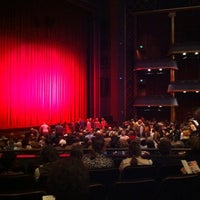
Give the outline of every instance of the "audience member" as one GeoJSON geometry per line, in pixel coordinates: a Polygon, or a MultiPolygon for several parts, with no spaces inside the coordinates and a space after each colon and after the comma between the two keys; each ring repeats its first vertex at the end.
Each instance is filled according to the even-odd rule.
{"type": "Polygon", "coordinates": [[[83,147],[80,145],[73,145],[70,152],[70,156],[74,158],[76,158],[81,160],[83,156],[84,152],[83,151],[83,147]]]}
{"type": "Polygon", "coordinates": [[[30,130],[30,134],[34,134],[34,137],[35,135],[37,142],[38,140],[40,135],[39,131],[35,128],[31,128],[30,130]]]}
{"type": "Polygon", "coordinates": [[[105,141],[103,136],[97,136],[92,138],[92,149],[90,153],[86,154],[84,154],[82,160],[86,167],[90,169],[99,168],[106,168],[113,167],[114,165],[114,163],[112,159],[105,156],[105,141]]]}
{"type": "Polygon", "coordinates": [[[160,139],[160,141],[157,147],[158,147],[158,149],[161,155],[166,156],[167,156],[171,154],[172,147],[171,143],[168,139],[164,138],[160,139]]]}
{"type": "Polygon", "coordinates": [[[14,150],[14,145],[15,141],[14,132],[11,132],[9,137],[7,141],[7,146],[4,148],[7,150],[14,150]]]}
{"type": "Polygon", "coordinates": [[[101,122],[100,122],[98,117],[97,116],[94,120],[94,129],[96,130],[100,130],[101,128],[101,122]]]}
{"type": "Polygon", "coordinates": [[[187,159],[189,161],[196,160],[200,166],[200,135],[197,135],[190,138],[190,145],[191,151],[188,152],[187,159]]]}
{"type": "Polygon", "coordinates": [[[173,165],[177,165],[181,164],[181,157],[178,156],[173,154],[172,151],[172,145],[169,139],[165,138],[161,138],[159,143],[157,147],[159,152],[159,155],[154,158],[153,161],[155,165],[160,166],[173,165]]]}
{"type": "Polygon", "coordinates": [[[129,166],[142,165],[152,165],[153,163],[151,159],[147,159],[142,157],[142,151],[141,147],[139,143],[135,141],[131,141],[129,145],[129,149],[128,147],[129,152],[129,156],[121,161],[120,165],[119,166],[119,170],[122,171],[125,167],[129,166]]]}
{"type": "Polygon", "coordinates": [[[44,136],[48,136],[50,132],[50,126],[44,122],[43,122],[40,127],[39,130],[40,134],[44,136]]]}
{"type": "Polygon", "coordinates": [[[110,135],[111,141],[110,139],[110,144],[109,144],[111,148],[119,148],[120,147],[119,136],[118,132],[115,130],[113,130],[110,135]]]}
{"type": "Polygon", "coordinates": [[[120,147],[128,147],[129,143],[128,145],[129,141],[129,136],[127,135],[126,130],[121,130],[121,135],[120,133],[119,139],[120,147]]]}
{"type": "Polygon", "coordinates": [[[60,138],[58,144],[59,145],[64,148],[65,146],[66,148],[67,142],[64,136],[63,136],[61,137],[60,138]]]}
{"type": "Polygon", "coordinates": [[[106,120],[102,117],[101,120],[101,127],[102,129],[106,129],[108,126],[108,124],[106,120]]]}
{"type": "Polygon", "coordinates": [[[64,130],[65,132],[63,125],[60,123],[58,123],[55,127],[55,133],[57,141],[58,141],[60,137],[64,136],[64,130]]]}
{"type": "Polygon", "coordinates": [[[147,148],[155,148],[156,145],[154,140],[150,137],[149,136],[146,140],[146,144],[147,148]]]}
{"type": "Polygon", "coordinates": [[[191,120],[190,122],[189,120],[189,127],[191,131],[191,136],[199,135],[198,134],[198,128],[195,123],[191,120]]]}
{"type": "MultiPolygon", "coordinates": [[[[190,143],[191,151],[188,152],[186,158],[186,160],[190,162],[191,161],[196,161],[198,166],[200,166],[200,136],[198,135],[194,135],[196,136],[192,136],[190,139],[190,143]]],[[[183,166],[181,169],[181,171],[183,174],[187,174],[186,170],[183,166]]]]}
{"type": "Polygon", "coordinates": [[[43,148],[47,145],[47,141],[48,141],[46,136],[40,136],[40,137],[38,142],[41,148],[43,148]]]}
{"type": "Polygon", "coordinates": [[[47,176],[52,166],[53,162],[54,162],[59,159],[59,155],[57,150],[52,145],[48,145],[43,148],[42,148],[40,156],[42,164],[37,168],[35,169],[34,176],[36,181],[38,181],[41,175],[43,176],[47,176]]]}
{"type": "Polygon", "coordinates": [[[4,136],[0,136],[0,150],[6,149],[4,148],[7,146],[7,142],[8,138],[4,136]]]}
{"type": "Polygon", "coordinates": [[[133,129],[129,130],[128,134],[129,138],[130,141],[134,141],[136,137],[136,133],[135,130],[131,130],[133,129]]]}
{"type": "Polygon", "coordinates": [[[162,137],[160,129],[160,126],[157,124],[155,124],[152,131],[152,137],[155,142],[157,148],[157,144],[158,144],[161,137],[162,137]]]}
{"type": "Polygon", "coordinates": [[[52,167],[49,174],[48,181],[48,192],[54,196],[56,200],[77,199],[85,200],[88,199],[88,194],[89,178],[88,171],[87,169],[79,159],[75,159],[70,157],[69,158],[61,159],[55,162],[52,167]]]}
{"type": "Polygon", "coordinates": [[[146,138],[145,131],[145,125],[141,119],[139,119],[136,123],[136,135],[140,138],[146,138]]]}

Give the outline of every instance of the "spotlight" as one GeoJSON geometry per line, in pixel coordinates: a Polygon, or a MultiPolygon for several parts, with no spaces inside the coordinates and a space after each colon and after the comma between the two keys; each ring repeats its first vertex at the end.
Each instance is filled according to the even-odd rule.
{"type": "Polygon", "coordinates": [[[143,49],[143,45],[139,45],[139,48],[142,49],[143,49]]]}

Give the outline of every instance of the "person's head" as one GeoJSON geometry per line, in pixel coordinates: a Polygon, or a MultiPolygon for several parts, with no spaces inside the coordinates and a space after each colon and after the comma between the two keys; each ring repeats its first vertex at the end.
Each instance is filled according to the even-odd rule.
{"type": "Polygon", "coordinates": [[[145,138],[141,138],[140,141],[140,145],[143,147],[147,146],[147,140],[145,138]]]}
{"type": "Polygon", "coordinates": [[[194,136],[190,138],[190,147],[192,151],[196,153],[200,153],[200,136],[194,136]]]}
{"type": "Polygon", "coordinates": [[[139,142],[135,140],[134,140],[130,142],[128,150],[129,151],[129,155],[132,157],[131,161],[131,165],[137,165],[138,161],[137,162],[137,157],[141,156],[141,147],[139,142]]]}
{"type": "Polygon", "coordinates": [[[131,141],[129,145],[129,155],[131,156],[135,156],[136,157],[141,156],[141,148],[140,144],[136,141],[131,141]]]}
{"type": "Polygon", "coordinates": [[[55,196],[56,200],[75,199],[80,199],[84,200],[87,198],[89,181],[88,171],[81,161],[79,159],[75,159],[70,157],[67,158],[58,160],[54,163],[48,177],[48,189],[51,194],[55,196]]]}
{"type": "Polygon", "coordinates": [[[74,158],[81,159],[83,155],[83,149],[81,145],[73,145],[70,153],[70,156],[74,158]]]}
{"type": "Polygon", "coordinates": [[[172,147],[172,145],[170,141],[168,139],[164,138],[162,139],[161,139],[158,145],[158,149],[161,155],[170,155],[172,147]]]}
{"type": "Polygon", "coordinates": [[[147,138],[146,142],[147,148],[155,148],[155,144],[153,140],[154,139],[148,138],[147,138]]]}
{"type": "Polygon", "coordinates": [[[96,136],[92,138],[92,147],[94,151],[98,153],[102,153],[104,150],[105,145],[105,141],[103,136],[96,136]]]}
{"type": "Polygon", "coordinates": [[[47,146],[46,146],[41,150],[41,154],[40,154],[42,162],[46,163],[55,161],[59,159],[59,155],[58,152],[53,146],[49,145],[47,146]]]}

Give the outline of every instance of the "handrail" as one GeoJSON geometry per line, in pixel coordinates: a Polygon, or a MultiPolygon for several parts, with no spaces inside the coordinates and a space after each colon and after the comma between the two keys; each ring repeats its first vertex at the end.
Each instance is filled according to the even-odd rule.
{"type": "MultiPolygon", "coordinates": [[[[0,150],[0,153],[2,153],[6,151],[13,151],[17,153],[18,154],[40,154],[41,148],[37,149],[27,149],[11,150],[0,150]]],[[[128,148],[107,148],[106,147],[105,152],[120,152],[124,151],[127,152],[128,150],[128,148]]],[[[185,151],[187,152],[191,150],[191,148],[172,148],[172,152],[176,152],[185,151]]],[[[60,154],[63,153],[70,153],[71,151],[71,149],[65,148],[61,148],[57,149],[60,154]]],[[[144,151],[148,151],[154,153],[158,152],[158,149],[156,148],[145,148],[141,150],[144,151]]],[[[91,150],[87,148],[83,148],[83,152],[85,153],[90,151],[91,150]]]]}

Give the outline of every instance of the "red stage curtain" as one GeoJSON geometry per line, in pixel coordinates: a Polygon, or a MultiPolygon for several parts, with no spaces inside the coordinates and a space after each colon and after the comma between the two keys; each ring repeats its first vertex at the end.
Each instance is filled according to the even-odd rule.
{"type": "Polygon", "coordinates": [[[20,1],[15,5],[9,4],[5,7],[1,7],[0,24],[0,89],[1,93],[0,98],[0,129],[26,127],[35,126],[39,125],[44,121],[49,124],[54,124],[58,122],[72,122],[76,120],[80,117],[85,118],[87,109],[87,92],[86,88],[87,82],[87,15],[78,11],[65,8],[56,4],[51,4],[47,1],[42,1],[48,3],[47,7],[39,5],[38,1],[20,1]],[[23,6],[19,3],[23,2],[23,6]]]}

